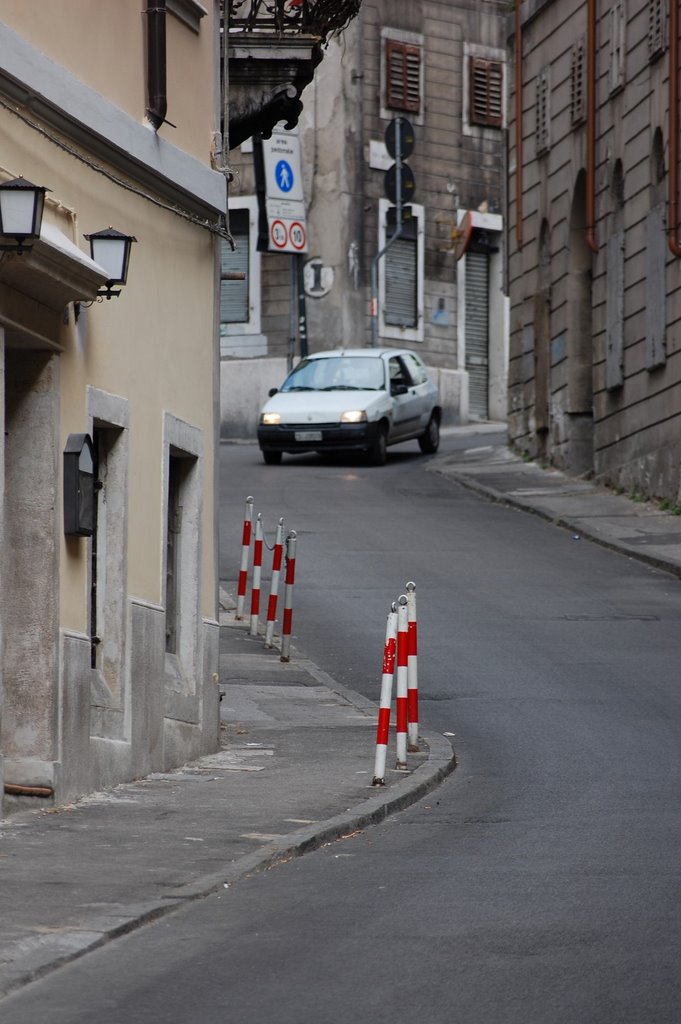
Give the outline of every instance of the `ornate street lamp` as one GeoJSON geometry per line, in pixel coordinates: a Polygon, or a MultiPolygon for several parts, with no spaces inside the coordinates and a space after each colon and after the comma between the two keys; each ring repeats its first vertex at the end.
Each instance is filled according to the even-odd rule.
{"type": "Polygon", "coordinates": [[[91,258],[105,270],[109,275],[104,289],[97,294],[108,299],[114,296],[120,296],[120,289],[113,289],[114,285],[124,285],[127,279],[128,267],[132,243],[137,241],[134,236],[128,235],[111,227],[94,233],[83,235],[90,242],[91,258]]]}
{"type": "Polygon", "coordinates": [[[40,237],[40,233],[44,204],[45,193],[50,190],[44,187],[35,185],[22,177],[0,183],[0,234],[5,239],[14,239],[13,243],[0,242],[0,250],[13,252],[20,254],[30,251],[34,240],[40,237]]]}

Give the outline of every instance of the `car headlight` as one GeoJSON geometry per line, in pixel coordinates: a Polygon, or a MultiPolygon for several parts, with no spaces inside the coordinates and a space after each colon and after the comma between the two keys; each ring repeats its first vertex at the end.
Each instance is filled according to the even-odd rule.
{"type": "Polygon", "coordinates": [[[367,419],[366,411],[362,410],[349,410],[342,413],[340,417],[340,423],[356,423],[365,422],[367,419]]]}
{"type": "Polygon", "coordinates": [[[279,425],[281,422],[281,415],[276,412],[265,412],[261,414],[260,421],[261,425],[279,425]]]}

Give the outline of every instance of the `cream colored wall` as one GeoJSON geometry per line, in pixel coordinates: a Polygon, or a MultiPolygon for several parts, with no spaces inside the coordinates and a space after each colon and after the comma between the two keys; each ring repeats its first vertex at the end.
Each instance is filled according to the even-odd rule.
{"type": "MultiPolygon", "coordinates": [[[[162,517],[163,417],[167,411],[204,431],[204,483],[201,614],[214,618],[213,511],[213,413],[212,400],[213,358],[213,239],[208,232],[106,180],[14,118],[4,134],[3,165],[19,175],[29,166],[31,179],[52,189],[46,215],[86,253],[90,251],[82,234],[112,225],[135,236],[128,282],[120,297],[91,306],[75,327],[72,306],[62,331],[61,382],[61,450],[69,433],[87,431],[87,384],[129,400],[130,460],[129,552],[128,587],[130,595],[156,605],[162,604],[163,525],[162,517]],[[54,209],[59,202],[75,213],[54,209]]],[[[61,626],[87,633],[87,542],[68,540],[68,548],[62,534],[60,584],[61,626]]]]}
{"type": "MultiPolygon", "coordinates": [[[[145,121],[145,51],[144,0],[67,0],[67,18],[64,3],[57,0],[2,0],[0,19],[35,47],[139,122],[145,121]]],[[[208,158],[214,126],[213,115],[214,78],[212,57],[214,44],[213,21],[209,14],[202,19],[198,35],[168,12],[166,17],[168,117],[175,127],[164,125],[159,132],[163,138],[204,161],[208,158]]],[[[211,8],[210,0],[204,6],[211,8]]]]}

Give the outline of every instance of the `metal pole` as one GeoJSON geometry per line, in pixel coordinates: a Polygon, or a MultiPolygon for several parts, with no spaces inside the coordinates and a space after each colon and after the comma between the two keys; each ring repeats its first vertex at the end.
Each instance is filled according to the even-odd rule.
{"type": "Polygon", "coordinates": [[[289,373],[293,367],[293,361],[295,352],[297,329],[297,300],[298,296],[296,255],[291,253],[290,260],[290,278],[289,337],[287,361],[287,368],[289,373]]]}
{"type": "Polygon", "coordinates": [[[283,552],[283,529],[284,519],[280,518],[277,528],[273,556],[272,571],[268,604],[265,640],[265,647],[271,648],[273,644],[273,638],[278,599],[279,586],[283,552]]]}
{"type": "Polygon", "coordinates": [[[306,300],[304,286],[304,277],[303,258],[302,254],[296,254],[297,290],[298,320],[299,346],[301,359],[307,358],[308,352],[307,318],[306,309],[306,300]]]}
{"type": "Polygon", "coordinates": [[[418,708],[417,634],[416,593],[416,584],[409,581],[406,585],[407,594],[408,624],[407,648],[408,662],[407,680],[408,694],[407,708],[408,720],[408,752],[418,752],[419,713],[418,708]]]}
{"type": "Polygon", "coordinates": [[[396,179],[396,231],[386,244],[372,260],[371,269],[371,347],[376,347],[378,334],[378,263],[381,258],[401,235],[402,231],[402,165],[401,142],[401,122],[399,116],[395,121],[395,151],[396,157],[395,161],[396,179]]]}
{"type": "Polygon", "coordinates": [[[377,732],[373,786],[385,786],[385,776],[392,692],[396,652],[397,626],[397,606],[393,602],[392,609],[387,618],[386,635],[385,641],[377,732]]]}
{"type": "Polygon", "coordinates": [[[237,600],[236,619],[240,621],[243,617],[247,585],[248,566],[252,526],[254,498],[249,495],[246,500],[242,536],[242,549],[237,591],[237,600]]]}
{"type": "Polygon", "coordinates": [[[280,659],[283,663],[290,661],[290,647],[292,624],[293,589],[295,578],[296,540],[297,536],[296,531],[290,531],[286,540],[286,567],[285,580],[284,611],[282,628],[281,652],[280,659]]]}
{"type": "Polygon", "coordinates": [[[408,667],[408,621],[407,596],[402,594],[398,600],[397,668],[396,705],[396,770],[407,770],[407,713],[408,691],[407,679],[408,667]]]}
{"type": "Polygon", "coordinates": [[[257,636],[258,632],[260,601],[261,579],[263,548],[263,537],[262,514],[258,513],[256,520],[254,546],[253,573],[251,601],[250,630],[250,636],[257,636]]]}

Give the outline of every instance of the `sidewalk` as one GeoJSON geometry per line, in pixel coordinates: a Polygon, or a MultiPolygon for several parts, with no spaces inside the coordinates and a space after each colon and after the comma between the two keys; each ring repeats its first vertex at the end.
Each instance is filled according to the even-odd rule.
{"type": "MultiPolygon", "coordinates": [[[[555,469],[545,469],[533,462],[526,463],[503,444],[484,444],[435,458],[428,463],[428,470],[448,477],[486,497],[539,516],[584,538],[681,577],[681,517],[661,510],[655,502],[637,501],[589,481],[569,476],[555,469]]],[[[453,428],[453,432],[468,433],[472,428],[453,428]]]]}
{"type": "MultiPolygon", "coordinates": [[[[70,807],[32,812],[0,822],[0,996],[115,937],[263,868],[342,838],[413,803],[440,782],[455,766],[451,746],[443,736],[424,733],[423,751],[410,757],[410,774],[388,772],[385,789],[371,789],[377,706],[337,684],[314,664],[295,655],[283,664],[276,650],[266,651],[260,638],[251,638],[225,599],[221,631],[223,747],[219,753],[172,772],[155,775],[85,799],[70,807]]],[[[584,481],[520,460],[494,437],[491,444],[434,457],[426,469],[449,477],[489,498],[535,514],[571,531],[681,577],[681,518],[584,481]]],[[[472,427],[451,429],[463,436],[477,432],[472,427]]],[[[394,764],[394,749],[389,751],[388,765],[394,764]]]]}
{"type": "MultiPolygon", "coordinates": [[[[410,773],[387,771],[385,788],[372,788],[377,708],[373,703],[339,685],[315,665],[291,652],[291,662],[281,663],[278,650],[265,650],[262,638],[251,638],[244,623],[236,623],[232,607],[221,613],[222,750],[173,772],[158,774],[86,798],[71,806],[27,812],[0,821],[0,997],[54,968],[185,904],[236,882],[239,878],[349,835],[413,803],[440,782],[455,766],[452,747],[442,735],[423,734],[420,753],[409,755],[410,773]]],[[[394,746],[389,750],[388,767],[395,764],[394,746]]]]}

